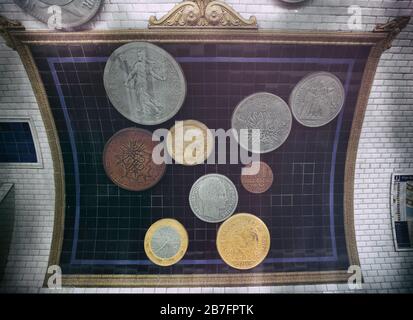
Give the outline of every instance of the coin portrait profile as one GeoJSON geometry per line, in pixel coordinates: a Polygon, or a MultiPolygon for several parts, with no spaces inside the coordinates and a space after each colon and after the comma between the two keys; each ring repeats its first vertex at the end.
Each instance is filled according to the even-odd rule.
{"type": "Polygon", "coordinates": [[[198,191],[199,198],[201,203],[202,213],[206,215],[207,211],[218,212],[221,210],[225,209],[227,195],[226,190],[220,179],[214,177],[209,178],[209,183],[205,183],[200,185],[198,191]]]}
{"type": "Polygon", "coordinates": [[[189,197],[190,206],[195,215],[202,220],[206,222],[215,223],[223,221],[229,217],[235,210],[238,202],[238,193],[235,186],[229,178],[219,174],[209,174],[201,177],[194,183],[191,189],[189,197]]]}

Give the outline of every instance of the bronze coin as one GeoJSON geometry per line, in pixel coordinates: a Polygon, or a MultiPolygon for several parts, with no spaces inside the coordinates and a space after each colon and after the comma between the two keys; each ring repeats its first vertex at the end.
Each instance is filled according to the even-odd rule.
{"type": "Polygon", "coordinates": [[[244,188],[248,191],[252,193],[263,193],[267,191],[271,186],[273,182],[273,174],[272,170],[270,166],[263,162],[259,161],[254,163],[254,168],[251,163],[245,167],[249,170],[254,170],[255,165],[259,165],[258,170],[255,174],[246,174],[245,168],[241,169],[243,170],[241,176],[241,182],[244,188]]]}
{"type": "Polygon", "coordinates": [[[115,133],[108,141],[105,146],[103,153],[103,163],[105,171],[109,178],[118,186],[127,190],[134,191],[142,191],[152,187],[161,179],[165,172],[166,167],[166,163],[157,164],[153,161],[152,156],[153,149],[160,142],[152,141],[152,135],[149,131],[138,128],[126,128],[115,133]]]}
{"type": "Polygon", "coordinates": [[[252,214],[246,213],[240,213],[234,215],[228,219],[219,227],[216,241],[218,252],[222,259],[230,266],[237,269],[244,270],[251,269],[257,266],[265,260],[270,248],[270,234],[268,228],[262,220],[252,214]]]}

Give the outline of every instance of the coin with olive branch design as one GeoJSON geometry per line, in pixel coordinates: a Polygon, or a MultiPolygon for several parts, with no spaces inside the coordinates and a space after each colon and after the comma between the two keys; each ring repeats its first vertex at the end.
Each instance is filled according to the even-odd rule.
{"type": "Polygon", "coordinates": [[[292,122],[292,117],[291,112],[286,102],[281,98],[273,94],[265,92],[260,92],[251,95],[242,100],[235,109],[232,116],[232,127],[235,132],[235,137],[243,148],[254,153],[266,153],[277,149],[285,142],[288,137],[291,130],[292,122]],[[243,133],[247,134],[246,138],[243,138],[243,133]],[[253,133],[258,131],[258,135],[253,133]]]}

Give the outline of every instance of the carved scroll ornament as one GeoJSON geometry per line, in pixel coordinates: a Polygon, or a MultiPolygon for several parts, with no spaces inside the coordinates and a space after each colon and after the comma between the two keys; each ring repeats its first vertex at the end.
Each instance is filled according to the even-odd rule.
{"type": "Polygon", "coordinates": [[[202,27],[237,28],[258,29],[256,17],[252,16],[247,20],[243,18],[231,7],[222,1],[200,0],[187,0],[178,4],[163,17],[158,20],[155,16],[151,16],[149,20],[149,28],[175,27],[180,28],[202,27]]]}

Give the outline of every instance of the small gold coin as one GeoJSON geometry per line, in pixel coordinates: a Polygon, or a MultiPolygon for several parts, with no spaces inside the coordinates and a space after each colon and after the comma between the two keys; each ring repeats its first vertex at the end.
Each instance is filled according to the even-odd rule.
{"type": "Polygon", "coordinates": [[[200,164],[204,162],[210,155],[213,149],[214,138],[211,132],[205,124],[195,120],[186,120],[182,121],[177,121],[173,127],[169,131],[166,141],[167,150],[170,156],[174,159],[176,163],[189,166],[200,164]]]}
{"type": "Polygon", "coordinates": [[[231,217],[220,226],[217,236],[217,248],[220,256],[228,265],[234,268],[244,270],[253,268],[260,264],[266,257],[270,248],[270,234],[268,228],[262,220],[252,214],[246,213],[239,213],[231,217]]]}
{"type": "Polygon", "coordinates": [[[161,219],[152,224],[145,234],[144,245],[145,253],[152,262],[160,266],[170,266],[180,261],[187,251],[188,245],[188,235],[186,230],[182,224],[176,220],[172,219],[161,219]]]}

